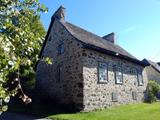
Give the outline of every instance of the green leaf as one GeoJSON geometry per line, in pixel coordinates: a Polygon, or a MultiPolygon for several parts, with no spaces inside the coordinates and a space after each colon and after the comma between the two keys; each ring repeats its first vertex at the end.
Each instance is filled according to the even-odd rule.
{"type": "Polygon", "coordinates": [[[46,8],[44,4],[42,4],[41,7],[43,10],[46,8]]]}
{"type": "MultiPolygon", "coordinates": [[[[11,81],[15,79],[15,77],[8,77],[13,73],[17,73],[17,71],[19,71],[18,75],[24,75],[25,71],[28,71],[28,74],[25,75],[26,78],[31,72],[33,73],[34,66],[38,60],[37,57],[40,51],[43,41],[43,40],[38,38],[44,38],[46,34],[46,32],[41,22],[40,21],[40,12],[44,12],[45,8],[46,9],[44,4],[40,4],[38,0],[12,0],[14,1],[8,0],[1,0],[0,8],[1,12],[1,20],[0,27],[4,29],[0,31],[0,98],[2,98],[5,102],[9,102],[9,98],[10,96],[14,96],[17,92],[16,88],[10,91],[6,88],[4,86],[7,82],[11,80],[11,81]],[[38,8],[43,9],[39,11],[38,8]]],[[[1,109],[6,110],[8,106],[4,106],[0,108],[1,109]]],[[[47,62],[51,63],[48,59],[47,62]]],[[[34,78],[34,76],[31,77],[34,78]]]]}

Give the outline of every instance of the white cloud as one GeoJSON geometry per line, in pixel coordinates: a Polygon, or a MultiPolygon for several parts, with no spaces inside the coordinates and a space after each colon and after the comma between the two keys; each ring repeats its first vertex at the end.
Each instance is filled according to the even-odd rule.
{"type": "Polygon", "coordinates": [[[138,27],[135,25],[131,26],[128,26],[130,27],[126,28],[118,33],[123,34],[124,34],[135,31],[135,29],[136,31],[138,27]]]}

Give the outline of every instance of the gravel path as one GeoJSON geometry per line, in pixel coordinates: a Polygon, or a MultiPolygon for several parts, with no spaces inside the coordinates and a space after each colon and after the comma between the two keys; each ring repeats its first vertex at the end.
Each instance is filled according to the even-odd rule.
{"type": "Polygon", "coordinates": [[[2,113],[0,116],[0,120],[49,120],[51,119],[39,118],[36,117],[23,114],[13,113],[9,112],[4,112],[6,113],[2,113]]]}

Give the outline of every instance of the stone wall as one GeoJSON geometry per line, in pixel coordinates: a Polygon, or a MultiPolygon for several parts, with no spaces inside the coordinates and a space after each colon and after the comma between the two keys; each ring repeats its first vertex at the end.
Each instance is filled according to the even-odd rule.
{"type": "Polygon", "coordinates": [[[83,72],[81,52],[82,48],[81,44],[70,34],[68,32],[59,21],[55,20],[50,34],[42,55],[44,57],[48,57],[48,56],[53,59],[53,63],[52,65],[48,65],[44,62],[40,61],[37,67],[36,77],[37,81],[37,88],[39,88],[39,94],[44,97],[47,98],[51,99],[61,104],[71,104],[75,105],[78,109],[82,108],[83,102],[83,77],[82,70],[83,72]],[[60,55],[58,55],[58,46],[63,43],[64,45],[64,53],[60,55]],[[60,76],[57,75],[57,70],[58,66],[61,66],[61,69],[60,76]],[[57,81],[58,77],[60,77],[60,81],[57,81]]]}
{"type": "Polygon", "coordinates": [[[154,80],[160,84],[160,73],[157,71],[151,66],[148,66],[145,68],[147,73],[148,79],[149,80],[154,80]]]}
{"type": "Polygon", "coordinates": [[[99,109],[111,106],[122,104],[134,103],[141,102],[144,100],[144,95],[148,81],[145,70],[140,66],[124,60],[110,56],[106,55],[90,50],[83,50],[83,63],[84,67],[83,67],[84,87],[84,91],[83,89],[84,97],[84,110],[88,111],[96,109],[99,109]],[[97,74],[98,72],[98,61],[108,63],[109,67],[108,74],[108,82],[106,83],[99,83],[97,74]],[[122,64],[123,70],[123,84],[116,84],[115,81],[115,76],[114,71],[112,68],[113,64],[114,66],[116,64],[122,64]],[[143,79],[144,83],[143,86],[139,86],[138,83],[137,78],[137,74],[134,74],[130,72],[130,68],[142,69],[143,71],[143,79]],[[112,98],[113,96],[117,95],[119,101],[113,102],[112,98]]]}
{"type": "Polygon", "coordinates": [[[147,85],[147,77],[145,71],[143,71],[143,76],[144,86],[138,86],[137,75],[131,74],[126,71],[131,67],[138,69],[143,69],[143,67],[133,63],[103,54],[90,50],[84,49],[77,39],[72,36],[63,26],[60,22],[55,20],[52,27],[51,32],[49,36],[46,44],[43,51],[42,56],[45,57],[49,57],[53,59],[53,64],[49,65],[42,61],[39,62],[37,66],[36,77],[37,80],[36,85],[39,90],[38,94],[44,97],[52,100],[61,104],[72,104],[79,109],[88,111],[89,110],[99,109],[111,106],[122,104],[135,103],[143,101],[144,97],[144,93],[147,85]],[[108,83],[98,83],[97,70],[98,65],[98,61],[107,62],[111,66],[114,64],[121,64],[125,67],[125,71],[123,75],[123,85],[115,84],[115,78],[113,69],[110,67],[108,72],[109,76],[108,83]],[[58,56],[58,46],[63,43],[64,45],[64,53],[58,56]],[[56,81],[58,80],[57,70],[58,66],[61,66],[60,81],[56,81]],[[112,99],[113,95],[117,95],[118,101],[113,103],[112,99]],[[133,94],[137,97],[133,100],[133,94]]]}

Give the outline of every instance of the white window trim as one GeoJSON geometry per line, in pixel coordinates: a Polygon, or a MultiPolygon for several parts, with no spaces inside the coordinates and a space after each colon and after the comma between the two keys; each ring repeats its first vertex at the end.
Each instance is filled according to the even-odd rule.
{"type": "Polygon", "coordinates": [[[137,71],[137,76],[138,84],[139,86],[143,86],[144,84],[142,71],[140,70],[137,71]],[[140,77],[141,75],[141,79],[140,81],[140,77]]]}
{"type": "Polygon", "coordinates": [[[115,72],[114,70],[115,78],[115,83],[118,84],[123,84],[123,72],[122,65],[115,65],[115,70],[114,68],[115,72]],[[121,76],[122,81],[118,80],[118,76],[121,76]],[[121,70],[122,71],[118,71],[117,68],[120,68],[121,70]],[[118,72],[122,74],[121,75],[117,75],[118,72]]]}
{"type": "Polygon", "coordinates": [[[97,74],[98,78],[98,82],[101,83],[108,83],[108,63],[104,62],[98,62],[98,76],[97,74]],[[106,66],[106,79],[104,80],[100,80],[100,64],[105,64],[106,66]]]}

